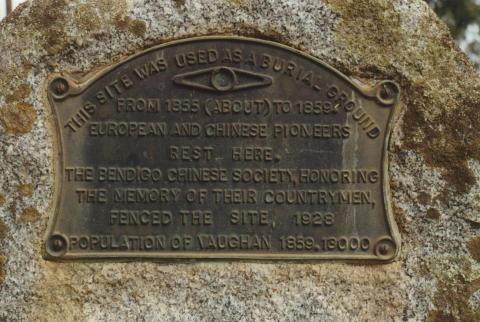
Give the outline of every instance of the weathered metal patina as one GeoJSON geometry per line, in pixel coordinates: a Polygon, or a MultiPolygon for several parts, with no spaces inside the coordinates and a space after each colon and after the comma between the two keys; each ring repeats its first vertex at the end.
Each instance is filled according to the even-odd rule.
{"type": "Polygon", "coordinates": [[[79,79],[63,74],[53,76],[48,89],[57,136],[58,156],[57,174],[58,180],[55,214],[46,237],[45,257],[50,259],[113,258],[203,258],[326,259],[390,261],[399,253],[399,236],[391,214],[388,185],[387,150],[392,119],[399,95],[398,85],[390,81],[380,81],[371,86],[352,80],[317,59],[280,44],[256,39],[229,37],[202,37],[168,43],[138,54],[88,79],[79,79]]]}

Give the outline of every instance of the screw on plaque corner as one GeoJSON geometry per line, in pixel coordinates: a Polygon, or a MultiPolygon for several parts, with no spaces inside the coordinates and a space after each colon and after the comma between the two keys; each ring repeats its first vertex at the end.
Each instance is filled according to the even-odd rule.
{"type": "Polygon", "coordinates": [[[389,260],[394,258],[396,254],[397,250],[396,243],[395,245],[394,241],[389,238],[384,238],[379,240],[376,244],[374,249],[375,253],[376,256],[380,259],[385,260],[389,260]]]}
{"type": "Polygon", "coordinates": [[[376,96],[380,103],[384,104],[385,105],[391,105],[395,103],[399,97],[400,91],[399,87],[395,82],[386,80],[388,81],[384,81],[380,82],[377,86],[377,89],[376,96]]]}
{"type": "Polygon", "coordinates": [[[50,237],[47,241],[46,245],[46,249],[48,254],[53,257],[60,257],[64,255],[66,253],[68,244],[66,239],[63,235],[56,234],[51,236],[50,237]]]}
{"type": "Polygon", "coordinates": [[[59,77],[53,80],[50,84],[49,89],[52,94],[57,98],[61,98],[65,96],[68,92],[70,88],[70,86],[68,82],[65,78],[59,77]]]}

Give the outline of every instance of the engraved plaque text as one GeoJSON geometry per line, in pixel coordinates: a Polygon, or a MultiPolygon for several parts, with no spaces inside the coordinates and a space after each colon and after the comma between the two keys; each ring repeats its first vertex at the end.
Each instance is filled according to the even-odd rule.
{"type": "Polygon", "coordinates": [[[58,179],[56,210],[45,241],[45,257],[49,259],[107,258],[220,258],[392,260],[399,252],[399,238],[392,218],[389,200],[386,152],[392,119],[399,95],[398,85],[390,81],[380,81],[370,86],[354,81],[313,57],[279,44],[255,39],[224,37],[204,37],[173,42],[150,49],[84,80],[62,74],[53,77],[48,89],[57,136],[58,157],[57,174],[58,179]]]}

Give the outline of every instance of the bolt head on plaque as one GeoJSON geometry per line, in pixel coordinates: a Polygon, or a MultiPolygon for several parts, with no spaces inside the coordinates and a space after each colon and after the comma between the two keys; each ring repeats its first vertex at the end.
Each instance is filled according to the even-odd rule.
{"type": "Polygon", "coordinates": [[[383,238],[376,243],[375,248],[375,253],[380,259],[387,260],[392,259],[397,253],[397,248],[395,243],[392,239],[388,238],[383,238]]]}
{"type": "Polygon", "coordinates": [[[231,69],[223,67],[216,69],[212,72],[211,82],[213,87],[220,91],[225,91],[229,90],[233,88],[236,82],[236,77],[235,73],[231,69]]]}
{"type": "Polygon", "coordinates": [[[56,99],[62,98],[66,96],[70,88],[69,82],[64,78],[62,77],[57,77],[51,82],[49,86],[49,90],[53,97],[58,98],[56,99]]]}
{"type": "Polygon", "coordinates": [[[46,243],[46,250],[48,255],[54,257],[54,258],[58,258],[62,256],[66,253],[67,249],[67,241],[65,237],[59,234],[55,234],[50,236],[46,243]]]}
{"type": "Polygon", "coordinates": [[[381,81],[377,86],[377,98],[382,104],[386,105],[390,105],[394,104],[397,100],[399,96],[400,92],[398,85],[395,82],[391,81],[381,81]]]}

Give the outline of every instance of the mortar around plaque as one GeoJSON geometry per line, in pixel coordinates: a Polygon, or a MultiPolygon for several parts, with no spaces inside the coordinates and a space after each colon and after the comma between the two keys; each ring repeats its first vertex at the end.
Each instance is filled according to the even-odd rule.
{"type": "Polygon", "coordinates": [[[321,259],[387,262],[395,258],[400,249],[400,238],[392,215],[388,183],[387,149],[399,93],[396,83],[386,80],[369,85],[352,80],[314,57],[277,43],[256,39],[236,37],[201,37],[172,42],[149,49],[86,79],[79,79],[65,73],[52,76],[47,90],[52,111],[58,152],[55,212],[46,235],[44,257],[51,260],[100,259],[224,258],[233,259],[321,259]]]}

